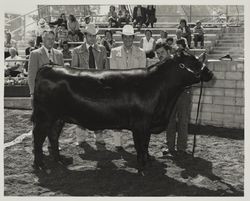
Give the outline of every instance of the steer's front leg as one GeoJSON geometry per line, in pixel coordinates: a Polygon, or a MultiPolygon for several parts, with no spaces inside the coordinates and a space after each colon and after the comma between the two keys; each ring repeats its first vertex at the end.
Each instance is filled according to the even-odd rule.
{"type": "Polygon", "coordinates": [[[145,150],[145,141],[146,143],[145,137],[143,132],[138,132],[133,131],[133,136],[135,147],[137,154],[138,171],[141,175],[144,175],[144,172],[146,164],[148,153],[147,155],[147,150],[145,150]]]}

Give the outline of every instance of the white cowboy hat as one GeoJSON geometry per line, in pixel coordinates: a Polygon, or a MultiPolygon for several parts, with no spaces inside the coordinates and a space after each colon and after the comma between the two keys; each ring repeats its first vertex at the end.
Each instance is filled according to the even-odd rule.
{"type": "Polygon", "coordinates": [[[136,35],[140,33],[138,32],[134,32],[134,29],[132,25],[125,25],[122,30],[122,32],[118,31],[117,33],[123,35],[136,35]]]}
{"type": "Polygon", "coordinates": [[[87,25],[86,26],[84,29],[82,29],[83,34],[84,33],[88,33],[92,35],[96,35],[98,33],[99,29],[95,27],[95,24],[91,23],[87,25]]]}

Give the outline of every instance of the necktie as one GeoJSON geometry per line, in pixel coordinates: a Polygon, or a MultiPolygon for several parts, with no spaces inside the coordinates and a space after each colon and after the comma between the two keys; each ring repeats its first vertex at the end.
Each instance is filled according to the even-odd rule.
{"type": "Polygon", "coordinates": [[[53,56],[51,50],[48,50],[49,56],[49,62],[52,63],[53,63],[53,56]]]}
{"type": "Polygon", "coordinates": [[[95,61],[92,49],[92,46],[90,46],[89,49],[89,68],[92,69],[90,68],[95,69],[95,61]]]}

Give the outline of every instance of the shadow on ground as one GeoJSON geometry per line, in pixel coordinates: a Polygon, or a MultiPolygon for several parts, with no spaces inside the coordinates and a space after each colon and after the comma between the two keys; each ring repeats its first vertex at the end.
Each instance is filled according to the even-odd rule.
{"type": "Polygon", "coordinates": [[[198,135],[202,135],[217,136],[217,137],[233,139],[238,140],[243,140],[244,138],[244,131],[243,129],[227,128],[211,126],[208,126],[191,124],[189,126],[189,133],[195,133],[198,135]]]}
{"type": "Polygon", "coordinates": [[[222,181],[223,180],[212,173],[212,163],[200,158],[193,158],[189,156],[184,160],[175,160],[174,163],[182,169],[181,175],[184,179],[188,177],[192,178],[198,175],[202,175],[213,181],[221,182],[227,188],[213,190],[196,186],[189,182],[182,182],[166,176],[167,166],[162,162],[158,160],[153,160],[151,164],[147,167],[146,176],[143,177],[137,174],[136,169],[136,156],[124,150],[117,152],[108,150],[104,147],[98,147],[95,149],[85,142],[82,147],[85,152],[79,155],[83,165],[85,160],[94,162],[98,162],[96,166],[78,170],[70,170],[63,166],[54,164],[47,156],[45,159],[48,164],[52,169],[52,173],[48,175],[43,172],[35,172],[39,179],[39,185],[49,189],[54,192],[58,192],[72,196],[243,196],[243,192],[239,192],[230,185],[222,181]],[[121,160],[124,162],[119,164],[119,167],[112,162],[121,160]]]}

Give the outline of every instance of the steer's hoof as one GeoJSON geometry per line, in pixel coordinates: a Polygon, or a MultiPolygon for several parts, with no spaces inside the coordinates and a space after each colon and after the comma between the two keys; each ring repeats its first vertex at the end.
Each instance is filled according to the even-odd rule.
{"type": "Polygon", "coordinates": [[[42,171],[46,173],[46,174],[50,174],[51,172],[51,170],[47,167],[46,167],[44,163],[34,163],[32,166],[35,171],[42,171]]]}

